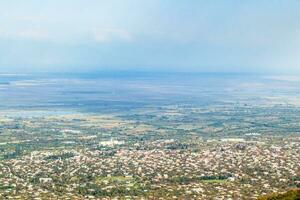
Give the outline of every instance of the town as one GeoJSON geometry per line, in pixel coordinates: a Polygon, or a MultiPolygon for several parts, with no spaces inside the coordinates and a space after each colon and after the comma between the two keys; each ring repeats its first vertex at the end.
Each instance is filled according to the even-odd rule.
{"type": "MultiPolygon", "coordinates": [[[[12,117],[6,112],[1,119],[1,130],[2,140],[0,146],[0,198],[5,199],[221,199],[253,199],[266,194],[285,191],[291,188],[296,188],[300,186],[300,138],[298,134],[276,135],[260,134],[264,131],[232,134],[220,136],[219,132],[223,129],[209,126],[205,129],[205,121],[200,124],[193,121],[187,122],[176,129],[170,129],[170,124],[178,122],[177,117],[183,113],[193,115],[192,119],[196,119],[196,110],[191,108],[182,109],[168,106],[158,109],[162,115],[158,121],[138,110],[135,120],[132,115],[124,116],[124,112],[117,115],[74,114],[40,117],[12,117]],[[215,132],[215,137],[209,134],[215,132]],[[207,130],[206,136],[203,130],[207,130]],[[198,128],[201,132],[197,133],[198,128]]],[[[226,128],[230,134],[230,122],[226,128]]]]}

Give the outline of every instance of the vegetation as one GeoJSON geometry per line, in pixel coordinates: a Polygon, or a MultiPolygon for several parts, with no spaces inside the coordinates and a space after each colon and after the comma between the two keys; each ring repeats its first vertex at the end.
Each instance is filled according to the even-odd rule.
{"type": "Polygon", "coordinates": [[[63,159],[61,160],[65,159],[70,158],[76,155],[72,154],[74,153],[68,152],[66,153],[65,153],[57,155],[51,155],[46,157],[45,160],[52,160],[63,159]]]}
{"type": "Polygon", "coordinates": [[[285,193],[281,194],[273,194],[265,196],[258,198],[258,200],[300,200],[300,189],[294,189],[296,190],[291,190],[285,193]]]}

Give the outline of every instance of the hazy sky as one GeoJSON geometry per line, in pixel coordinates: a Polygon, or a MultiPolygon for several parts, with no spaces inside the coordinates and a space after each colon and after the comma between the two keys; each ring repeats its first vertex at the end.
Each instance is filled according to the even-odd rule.
{"type": "Polygon", "coordinates": [[[130,70],[148,70],[214,72],[249,72],[300,73],[300,0],[202,0],[0,0],[0,72],[14,72],[22,73],[46,71],[57,71],[130,70]]]}

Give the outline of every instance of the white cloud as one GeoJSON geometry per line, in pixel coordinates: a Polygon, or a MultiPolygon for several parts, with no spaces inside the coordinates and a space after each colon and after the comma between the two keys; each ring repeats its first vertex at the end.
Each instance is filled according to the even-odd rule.
{"type": "Polygon", "coordinates": [[[45,31],[35,30],[25,30],[18,33],[18,35],[19,37],[31,39],[37,39],[37,40],[41,39],[45,39],[49,38],[48,32],[47,34],[45,31]]]}
{"type": "Polygon", "coordinates": [[[115,40],[122,41],[127,41],[127,42],[132,40],[132,36],[128,31],[121,29],[110,28],[106,29],[98,30],[94,33],[94,37],[95,41],[102,43],[103,42],[110,42],[115,40]]]}
{"type": "Polygon", "coordinates": [[[33,30],[27,29],[25,30],[16,30],[12,31],[4,30],[0,30],[0,37],[15,39],[26,39],[37,40],[48,39],[49,37],[49,36],[48,32],[41,30],[37,30],[31,29],[33,30]]]}
{"type": "Polygon", "coordinates": [[[300,82],[300,76],[295,76],[289,75],[291,76],[286,75],[282,75],[280,76],[266,76],[267,79],[275,80],[279,81],[283,81],[296,82],[300,82]]]}

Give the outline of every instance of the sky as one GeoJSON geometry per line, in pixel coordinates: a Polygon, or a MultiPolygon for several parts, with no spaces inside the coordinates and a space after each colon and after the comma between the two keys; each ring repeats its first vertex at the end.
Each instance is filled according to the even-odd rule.
{"type": "Polygon", "coordinates": [[[106,70],[165,71],[179,72],[248,73],[282,73],[289,74],[300,73],[300,0],[294,0],[183,0],[19,0],[1,0],[0,5],[0,73],[63,72],[89,72],[106,70]]]}

